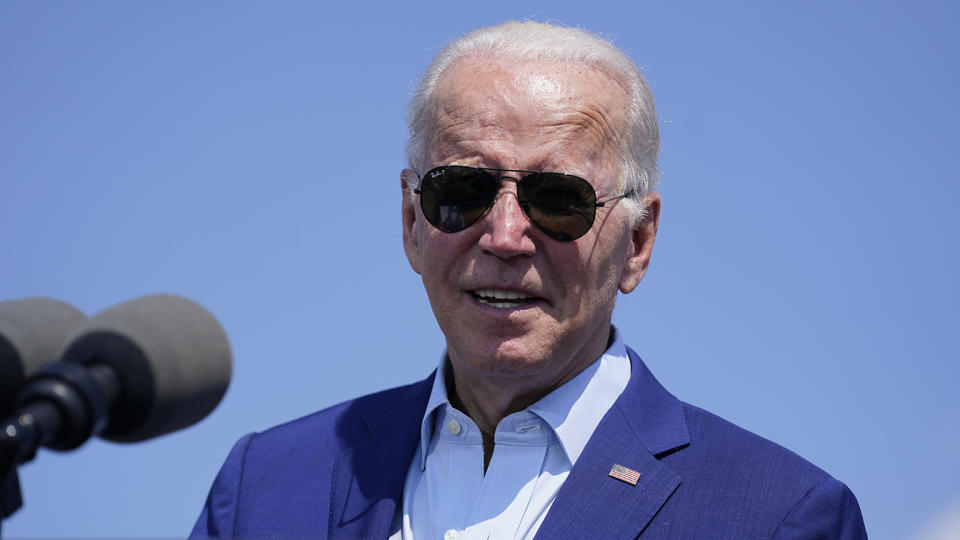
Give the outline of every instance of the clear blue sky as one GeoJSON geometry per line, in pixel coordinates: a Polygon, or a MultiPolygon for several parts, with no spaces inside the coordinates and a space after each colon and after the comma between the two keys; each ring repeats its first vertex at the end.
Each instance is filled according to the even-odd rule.
{"type": "Polygon", "coordinates": [[[11,1],[0,6],[0,300],[43,294],[68,301],[90,314],[144,293],[173,292],[198,301],[220,318],[234,345],[235,374],[227,396],[212,416],[192,428],[137,446],[94,441],[69,455],[45,451],[20,471],[26,507],[2,525],[6,537],[181,537],[191,528],[221,461],[236,438],[360,394],[420,379],[434,367],[444,345],[418,278],[409,268],[401,250],[399,172],[403,165],[404,107],[417,77],[441,44],[477,26],[526,17],[584,27],[610,38],[645,68],[662,121],[663,217],[652,266],[640,289],[620,299],[614,320],[668,390],[794,450],[849,484],[859,498],[872,539],[907,538],[960,505],[960,353],[958,203],[960,199],[957,4],[952,2],[530,2],[420,3],[11,1]]]}

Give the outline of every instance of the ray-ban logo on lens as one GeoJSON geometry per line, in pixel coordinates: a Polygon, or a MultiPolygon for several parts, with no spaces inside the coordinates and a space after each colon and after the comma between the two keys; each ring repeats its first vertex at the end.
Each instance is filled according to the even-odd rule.
{"type": "Polygon", "coordinates": [[[444,174],[446,170],[435,170],[430,172],[430,176],[431,178],[435,178],[444,174]]]}

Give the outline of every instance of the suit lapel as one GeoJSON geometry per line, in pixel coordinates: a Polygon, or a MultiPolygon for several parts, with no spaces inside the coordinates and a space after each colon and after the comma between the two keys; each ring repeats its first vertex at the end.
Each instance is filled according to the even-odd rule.
{"type": "Polygon", "coordinates": [[[420,425],[433,380],[432,376],[413,388],[408,399],[388,404],[381,403],[378,409],[363,416],[363,421],[370,435],[369,439],[340,453],[334,465],[330,499],[329,538],[385,538],[389,536],[402,494],[407,471],[419,441],[420,425]]]}
{"type": "Polygon", "coordinates": [[[564,484],[537,534],[539,538],[575,538],[579,537],[632,538],[637,537],[681,483],[679,475],[660,461],[657,456],[689,444],[689,436],[680,402],[662,388],[635,353],[628,349],[631,360],[631,380],[627,388],[598,426],[564,484]],[[636,485],[610,477],[609,473],[615,464],[640,472],[636,485]]]}

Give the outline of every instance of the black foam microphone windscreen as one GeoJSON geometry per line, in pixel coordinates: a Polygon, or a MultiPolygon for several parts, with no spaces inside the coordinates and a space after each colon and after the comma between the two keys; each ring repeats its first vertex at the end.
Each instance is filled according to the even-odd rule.
{"type": "Polygon", "coordinates": [[[226,334],[215,318],[202,307],[188,299],[172,295],[158,294],[127,301],[94,315],[79,325],[61,357],[64,362],[110,366],[118,381],[118,393],[110,409],[109,422],[100,437],[119,442],[137,442],[192,425],[211,412],[223,396],[229,383],[232,369],[231,351],[226,334]]]}
{"type": "Polygon", "coordinates": [[[67,340],[86,317],[80,310],[62,301],[44,297],[32,297],[0,302],[0,419],[12,412],[18,392],[28,377],[44,365],[57,360],[67,340]]]}

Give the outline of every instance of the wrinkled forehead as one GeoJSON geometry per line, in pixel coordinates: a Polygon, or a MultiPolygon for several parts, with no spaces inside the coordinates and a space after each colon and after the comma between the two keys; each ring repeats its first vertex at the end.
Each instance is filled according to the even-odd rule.
{"type": "Polygon", "coordinates": [[[622,82],[608,71],[581,62],[507,61],[466,57],[451,64],[440,77],[434,90],[431,111],[433,130],[431,141],[432,150],[441,150],[450,146],[491,145],[518,149],[530,145],[553,145],[557,151],[570,144],[588,152],[618,155],[625,136],[627,92],[622,82]]]}

